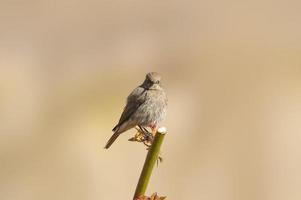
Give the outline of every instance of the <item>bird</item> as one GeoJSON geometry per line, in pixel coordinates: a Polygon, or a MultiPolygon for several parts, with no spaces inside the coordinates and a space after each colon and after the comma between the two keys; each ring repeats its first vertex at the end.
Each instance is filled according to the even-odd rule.
{"type": "Polygon", "coordinates": [[[150,72],[146,74],[144,82],[132,91],[127,98],[126,105],[116,126],[112,130],[113,134],[107,142],[104,148],[107,149],[113,144],[120,134],[128,130],[137,126],[145,130],[147,127],[151,128],[153,134],[156,133],[159,124],[164,120],[166,116],[167,104],[167,97],[165,92],[161,84],[161,75],[156,72],[150,72]]]}

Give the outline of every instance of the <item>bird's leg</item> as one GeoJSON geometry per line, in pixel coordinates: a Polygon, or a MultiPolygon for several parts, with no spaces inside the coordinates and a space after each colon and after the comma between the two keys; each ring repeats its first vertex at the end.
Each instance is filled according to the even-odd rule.
{"type": "Polygon", "coordinates": [[[138,125],[138,126],[143,133],[144,140],[143,143],[148,147],[152,146],[151,145],[153,140],[153,136],[145,127],[138,125]]]}
{"type": "Polygon", "coordinates": [[[138,125],[136,125],[138,126],[134,128],[138,131],[137,132],[134,136],[135,137],[130,138],[129,141],[143,142],[147,147],[150,147],[152,143],[153,139],[153,137],[152,133],[149,132],[145,127],[138,125]]]}
{"type": "Polygon", "coordinates": [[[138,125],[139,128],[142,132],[143,133],[146,135],[149,134],[149,131],[144,127],[140,125],[138,125]]]}
{"type": "Polygon", "coordinates": [[[152,143],[152,142],[154,138],[152,133],[148,131],[145,127],[142,127],[142,128],[144,131],[145,140],[151,143],[152,143]]]}
{"type": "Polygon", "coordinates": [[[151,123],[149,126],[151,129],[153,138],[155,136],[157,131],[157,127],[155,123],[151,123]]]}

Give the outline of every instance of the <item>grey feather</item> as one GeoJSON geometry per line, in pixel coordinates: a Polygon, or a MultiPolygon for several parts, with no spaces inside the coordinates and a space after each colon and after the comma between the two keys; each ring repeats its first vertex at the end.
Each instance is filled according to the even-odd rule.
{"type": "Polygon", "coordinates": [[[127,102],[122,114],[117,125],[113,129],[114,133],[108,142],[105,148],[109,148],[110,146],[116,139],[120,134],[138,125],[144,127],[150,126],[151,124],[156,126],[165,119],[166,114],[167,102],[167,98],[165,93],[160,83],[161,77],[158,73],[153,72],[147,74],[145,80],[142,85],[134,89],[131,93],[127,98],[127,102]]]}

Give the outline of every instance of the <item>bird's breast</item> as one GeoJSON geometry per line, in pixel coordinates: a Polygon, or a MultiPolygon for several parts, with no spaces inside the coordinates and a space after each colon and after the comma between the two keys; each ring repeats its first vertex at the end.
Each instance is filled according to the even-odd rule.
{"type": "Polygon", "coordinates": [[[151,90],[147,92],[145,102],[141,105],[137,114],[139,119],[140,119],[140,124],[143,125],[148,125],[151,123],[158,124],[165,119],[166,113],[166,106],[167,108],[166,100],[166,96],[164,92],[162,91],[156,91],[158,90],[152,91],[151,90]]]}

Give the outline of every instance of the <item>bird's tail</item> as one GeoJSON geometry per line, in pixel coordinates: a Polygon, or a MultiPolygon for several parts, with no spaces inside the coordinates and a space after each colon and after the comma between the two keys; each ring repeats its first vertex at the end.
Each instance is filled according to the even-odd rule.
{"type": "Polygon", "coordinates": [[[109,148],[118,137],[120,134],[121,133],[115,132],[111,137],[106,144],[104,148],[107,149],[109,148]]]}

